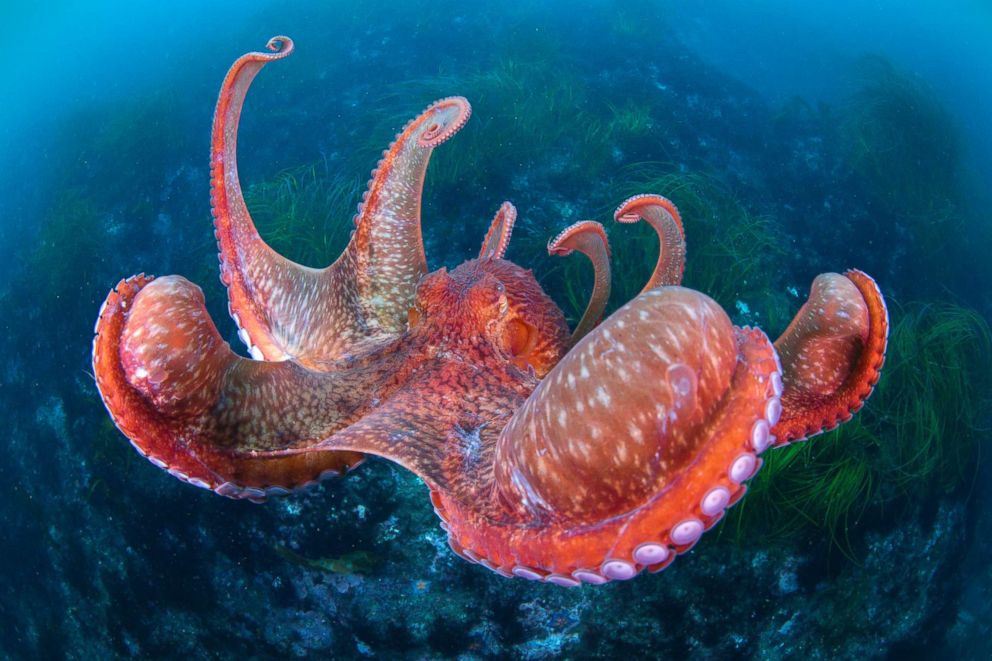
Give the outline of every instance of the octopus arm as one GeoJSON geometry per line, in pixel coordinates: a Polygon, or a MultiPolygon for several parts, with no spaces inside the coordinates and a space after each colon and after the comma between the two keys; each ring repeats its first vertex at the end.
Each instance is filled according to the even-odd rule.
{"type": "Polygon", "coordinates": [[[503,259],[508,246],[517,215],[517,209],[508,201],[502,204],[493,219],[480,250],[479,259],[503,259]]]}
{"type": "Polygon", "coordinates": [[[407,124],[387,150],[373,171],[355,219],[356,228],[344,253],[328,271],[342,283],[355,290],[363,319],[370,325],[396,334],[406,329],[408,311],[414,299],[417,284],[427,270],[421,230],[421,202],[425,173],[433,150],[460,130],[470,117],[471,107],[464,97],[450,97],[435,102],[407,124]]]}
{"type": "Polygon", "coordinates": [[[598,222],[586,220],[577,222],[565,229],[549,242],[548,251],[550,255],[567,256],[578,250],[589,259],[594,269],[594,283],[593,290],[583,315],[576,326],[569,340],[569,347],[573,346],[593,329],[601,320],[611,292],[611,281],[610,250],[608,240],[604,229],[598,222]]]}
{"type": "Polygon", "coordinates": [[[324,374],[310,371],[291,361],[266,362],[244,359],[233,353],[217,332],[204,307],[202,292],[193,284],[177,276],[154,279],[141,275],[120,282],[106,299],[97,322],[93,350],[93,365],[98,389],[113,420],[140,454],[180,479],[233,498],[264,499],[266,495],[305,486],[321,478],[341,473],[363,460],[359,453],[312,450],[311,445],[350,423],[362,410],[364,392],[383,375],[374,370],[324,374]]]}
{"type": "Polygon", "coordinates": [[[885,301],[875,281],[861,271],[851,270],[842,275],[834,273],[820,274],[813,282],[809,298],[775,344],[781,362],[784,383],[777,385],[781,392],[781,418],[772,430],[778,446],[829,430],[850,419],[864,404],[878,381],[885,356],[889,323],[885,301]]]}
{"type": "Polygon", "coordinates": [[[467,121],[471,108],[460,96],[436,102],[402,130],[375,169],[355,220],[356,228],[345,251],[333,265],[324,269],[306,268],[283,257],[268,246],[259,235],[243,199],[237,168],[237,137],[241,112],[249,86],[264,65],[292,53],[292,40],[277,36],[267,44],[272,53],[248,53],[234,62],[223,83],[215,112],[212,139],[212,205],[221,263],[221,278],[228,289],[230,312],[254,358],[272,360],[292,359],[318,369],[403,330],[418,279],[427,271],[420,229],[420,206],[424,175],[432,149],[450,137],[467,121]]]}
{"type": "Polygon", "coordinates": [[[703,294],[678,287],[663,287],[646,292],[618,310],[582,340],[546,376],[500,432],[495,449],[491,500],[499,514],[465,506],[442,491],[435,494],[435,505],[447,524],[453,549],[499,573],[569,585],[630,578],[643,568],[660,569],[689,547],[744,493],[743,483],[761,465],[757,455],[771,444],[766,409],[776,399],[771,378],[779,373],[773,347],[761,331],[735,328],[719,306],[703,294]]]}
{"type": "Polygon", "coordinates": [[[660,239],[659,255],[652,274],[642,290],[642,293],[659,286],[680,285],[685,267],[686,245],[681,217],[675,205],[668,199],[659,195],[649,194],[634,195],[622,203],[614,213],[614,220],[621,223],[635,223],[642,220],[650,224],[660,239]]]}

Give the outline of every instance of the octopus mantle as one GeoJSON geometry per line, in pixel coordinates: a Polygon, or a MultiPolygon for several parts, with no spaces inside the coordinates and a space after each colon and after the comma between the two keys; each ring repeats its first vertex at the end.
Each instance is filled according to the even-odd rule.
{"type": "Polygon", "coordinates": [[[208,317],[201,289],[181,277],[137,276],[121,281],[108,296],[97,321],[92,360],[99,391],[115,423],[142,455],[181,480],[231,498],[261,501],[343,473],[371,454],[394,461],[422,477],[456,554],[502,574],[568,586],[628,579],[644,570],[659,571],[688,549],[742,496],[765,451],[834,427],[852,416],[871,393],[884,359],[888,322],[884,300],[872,279],[858,271],[819,275],[795,320],[774,344],[758,329],[734,327],[723,309],[704,294],[680,286],[686,253],[681,217],[672,202],[658,195],[639,195],[624,202],[614,216],[619,223],[648,222],[656,229],[662,247],[654,272],[640,294],[600,323],[610,288],[610,255],[605,232],[596,221],[577,222],[549,242],[550,254],[581,252],[591,261],[596,281],[585,315],[571,334],[562,314],[528,271],[503,259],[517,211],[507,202],[497,212],[478,256],[453,270],[428,273],[421,237],[420,211],[423,179],[431,152],[466,124],[471,106],[460,96],[437,101],[402,129],[373,172],[348,247],[325,269],[304,268],[275,253],[258,235],[241,194],[236,161],[237,127],[249,84],[266,63],[289,56],[293,42],[280,36],[268,42],[269,53],[250,53],[237,60],[223,82],[213,124],[211,189],[221,275],[229,296],[229,311],[252,358],[235,355],[208,317]]]}

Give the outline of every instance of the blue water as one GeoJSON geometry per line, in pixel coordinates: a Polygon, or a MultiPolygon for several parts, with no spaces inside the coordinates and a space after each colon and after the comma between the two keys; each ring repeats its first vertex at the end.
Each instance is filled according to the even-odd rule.
{"type": "MultiPolygon", "coordinates": [[[[605,658],[623,654],[713,658],[987,657],[992,625],[988,485],[989,378],[982,332],[992,312],[988,181],[992,180],[992,7],[976,1],[794,3],[778,1],[689,3],[633,2],[458,4],[328,2],[291,7],[268,1],[197,3],[68,2],[0,7],[7,59],[0,81],[0,289],[8,348],[0,382],[0,414],[7,423],[0,454],[0,656],[12,658],[211,657],[605,658]],[[182,274],[200,285],[223,335],[237,345],[217,271],[209,201],[209,136],[218,87],[232,61],[280,33],[295,39],[294,56],[265,68],[251,89],[240,128],[239,173],[262,230],[292,258],[320,267],[337,251],[369,172],[397,130],[436,98],[464,93],[474,105],[470,124],[435,154],[424,197],[424,234],[430,268],[453,267],[475,254],[494,210],[507,198],[521,211],[509,258],[533,270],[574,325],[592,280],[583,269],[564,270],[545,253],[545,242],[570,223],[589,217],[610,225],[613,207],[652,177],[686,214],[690,287],[707,287],[738,324],[760,325],[774,338],[801,303],[816,273],[856,267],[872,273],[889,299],[893,322],[953,310],[976,319],[967,332],[922,324],[902,337],[897,364],[930,361],[896,373],[914,388],[930,382],[934,423],[926,451],[889,457],[910,397],[871,400],[848,436],[830,437],[874,472],[839,528],[809,510],[800,529],[776,530],[786,493],[756,486],[740,508],[769,515],[729,518],[666,572],[600,588],[565,590],[502,578],[451,554],[419,480],[383,461],[371,461],[346,479],[256,507],[184,485],[140,458],[109,421],[89,373],[92,326],[103,298],[119,279],[135,273],[182,274]],[[961,379],[939,379],[942,340],[959,331],[965,363],[942,362],[961,379]],[[761,252],[760,269],[740,278],[733,265],[761,252]],[[761,235],[733,234],[744,218],[763,220],[761,235]],[[949,401],[968,401],[966,423],[949,401]],[[278,211],[296,203],[292,224],[278,211]],[[706,277],[722,268],[732,283],[706,277]],[[884,105],[901,89],[903,105],[884,105]],[[724,236],[735,256],[719,252],[724,236]]],[[[630,253],[615,253],[615,307],[637,292],[646,272],[630,253]]],[[[797,459],[801,465],[847,466],[841,451],[797,459]]]]}

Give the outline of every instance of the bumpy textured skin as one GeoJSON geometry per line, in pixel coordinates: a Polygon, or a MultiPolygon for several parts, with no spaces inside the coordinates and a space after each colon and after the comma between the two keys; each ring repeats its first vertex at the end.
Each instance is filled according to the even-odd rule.
{"type": "Polygon", "coordinates": [[[97,385],[113,420],[143,456],[189,484],[257,502],[341,473],[371,454],[396,462],[423,478],[455,552],[498,573],[567,586],[629,579],[644,569],[659,571],[688,549],[741,497],[767,449],[836,425],[861,406],[879,377],[889,327],[883,298],[871,278],[857,271],[819,276],[801,312],[774,346],[761,330],[735,327],[720,306],[703,294],[680,286],[685,247],[680,215],[671,202],[656,195],[635,196],[620,206],[615,218],[622,223],[645,219],[656,228],[662,244],[658,264],[643,292],[599,324],[609,291],[609,251],[603,227],[589,220],[571,226],[548,244],[553,255],[582,251],[596,270],[596,285],[582,322],[570,338],[565,318],[530,273],[503,259],[517,212],[506,202],[497,213],[477,259],[427,274],[419,223],[421,187],[430,150],[457,130],[468,116],[468,103],[458,97],[436,103],[403,130],[373,175],[351,242],[339,260],[325,270],[306,269],[277,256],[257,235],[239,191],[234,150],[238,116],[249,82],[265,63],[290,53],[292,42],[281,37],[270,42],[271,54],[253,53],[238,59],[224,83],[214,126],[213,195],[222,274],[241,335],[255,360],[234,354],[208,316],[200,288],[180,277],[136,276],[118,283],[99,312],[92,356],[97,385]]]}
{"type": "Polygon", "coordinates": [[[888,313],[881,292],[872,278],[858,270],[849,270],[843,275],[833,273],[821,274],[814,280],[809,298],[775,345],[782,363],[784,380],[782,400],[784,414],[774,430],[778,446],[835,428],[850,419],[862,406],[877,384],[884,361],[889,325],[888,313]]]}
{"type": "Polygon", "coordinates": [[[481,247],[479,257],[481,259],[502,259],[507,249],[517,215],[516,208],[508,201],[503,203],[494,218],[481,247]]]}

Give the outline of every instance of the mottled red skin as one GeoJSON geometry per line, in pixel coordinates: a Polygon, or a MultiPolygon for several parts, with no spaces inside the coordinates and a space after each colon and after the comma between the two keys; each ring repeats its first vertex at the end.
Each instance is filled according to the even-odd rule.
{"type": "MultiPolygon", "coordinates": [[[[830,430],[847,421],[858,411],[872,392],[879,379],[885,356],[889,323],[885,302],[875,282],[867,275],[857,270],[848,270],[843,277],[852,284],[863,298],[870,323],[862,325],[843,345],[829,347],[834,356],[829,361],[840,373],[836,374],[836,382],[823,393],[813,392],[808,383],[811,378],[809,372],[791,364],[785,348],[800,336],[808,346],[822,345],[824,340],[800,328],[802,319],[817,303],[814,292],[775,345],[782,359],[786,380],[782,401],[784,414],[774,430],[777,445],[782,445],[830,430]]],[[[836,333],[839,324],[833,323],[827,326],[836,333]]]]}
{"type": "Polygon", "coordinates": [[[250,53],[237,61],[223,84],[214,123],[212,195],[222,273],[232,312],[255,361],[235,355],[208,318],[200,289],[178,276],[155,279],[141,275],[123,281],[110,293],[97,321],[93,361],[98,388],[115,423],[143,456],[183,480],[230,497],[258,501],[345,471],[372,453],[411,469],[425,481],[454,551],[499,573],[570,586],[632,577],[644,568],[657,572],[688,549],[742,496],[764,450],[838,425],[862,405],[880,375],[888,326],[883,298],[872,280],[858,271],[819,276],[809,301],[774,347],[760,330],[734,327],[724,311],[702,293],[680,287],[686,245],[680,215],[671,201],[656,195],[635,196],[616,211],[618,222],[648,221],[662,241],[657,267],[641,294],[599,324],[610,287],[609,250],[602,226],[589,220],[571,226],[548,244],[551,254],[584,253],[596,270],[596,285],[584,318],[570,338],[565,318],[529,272],[503,259],[517,211],[506,202],[497,213],[477,259],[428,274],[421,240],[420,197],[429,154],[463,125],[471,110],[461,97],[435,103],[403,129],[374,172],[350,242],[339,260],[325,269],[306,269],[275,254],[258,235],[242,199],[236,171],[236,128],[246,89],[263,64],[291,53],[292,41],[280,36],[269,43],[272,54],[250,53]]]}

